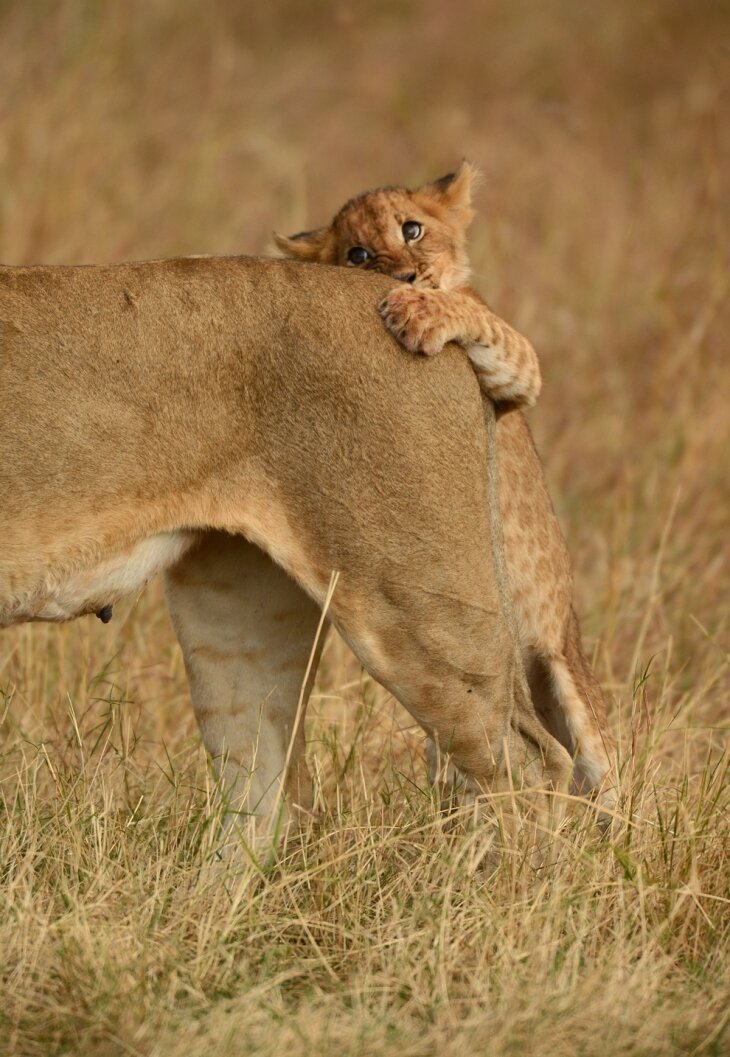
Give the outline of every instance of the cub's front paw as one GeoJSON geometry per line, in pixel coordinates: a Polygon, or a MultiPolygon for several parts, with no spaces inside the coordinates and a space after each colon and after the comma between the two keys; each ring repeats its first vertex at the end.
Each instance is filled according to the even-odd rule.
{"type": "Polygon", "coordinates": [[[408,288],[397,288],[389,293],[377,308],[387,328],[405,348],[412,352],[420,352],[430,356],[440,352],[446,343],[454,338],[447,314],[437,292],[408,288]]]}

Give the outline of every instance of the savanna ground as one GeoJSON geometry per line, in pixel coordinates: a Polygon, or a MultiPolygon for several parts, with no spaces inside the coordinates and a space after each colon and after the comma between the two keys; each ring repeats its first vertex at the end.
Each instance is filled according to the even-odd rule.
{"type": "Polygon", "coordinates": [[[205,871],[216,839],[210,780],[189,704],[183,669],[158,586],[118,609],[109,628],[90,618],[65,627],[25,626],[0,637],[1,743],[0,1053],[35,1055],[311,1054],[718,1055],[730,1052],[730,836],[727,769],[730,529],[728,187],[730,183],[730,7],[720,2],[423,2],[225,4],[192,0],[5,2],[0,5],[0,255],[5,263],[106,261],[183,253],[265,251],[272,227],[287,231],[326,221],[339,202],[365,186],[437,176],[465,154],[483,167],[487,177],[471,244],[478,285],[496,309],[532,337],[544,365],[545,393],[531,418],[575,563],[578,607],[620,740],[625,823],[603,838],[576,807],[555,844],[555,862],[538,870],[520,842],[498,848],[485,826],[458,835],[443,826],[426,787],[419,733],[338,641],[328,643],[307,729],[325,824],[268,876],[205,871]]]}

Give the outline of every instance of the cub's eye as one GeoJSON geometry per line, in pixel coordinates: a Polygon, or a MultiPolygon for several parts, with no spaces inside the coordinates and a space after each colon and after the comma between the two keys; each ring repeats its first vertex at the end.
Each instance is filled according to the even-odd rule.
{"type": "Polygon", "coordinates": [[[347,254],[347,258],[350,263],[354,265],[362,265],[369,259],[370,253],[364,247],[356,246],[349,249],[347,254]]]}
{"type": "Polygon", "coordinates": [[[406,221],[402,226],[402,233],[405,241],[410,242],[418,240],[422,234],[422,225],[415,221],[406,221]]]}

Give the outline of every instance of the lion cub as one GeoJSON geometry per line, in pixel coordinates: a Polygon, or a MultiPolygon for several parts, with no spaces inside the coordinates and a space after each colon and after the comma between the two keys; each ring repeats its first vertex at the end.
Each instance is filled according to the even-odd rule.
{"type": "MultiPolygon", "coordinates": [[[[361,194],[344,204],[329,226],[287,237],[275,235],[276,246],[287,256],[313,262],[342,265],[381,272],[401,281],[379,306],[386,326],[408,350],[434,355],[450,340],[463,345],[478,375],[481,388],[501,412],[533,404],[541,388],[538,361],[531,344],[493,313],[467,284],[469,272],[465,233],[473,216],[472,193],[477,171],[465,161],[456,171],[412,192],[402,187],[386,187],[361,194]]],[[[502,414],[496,426],[500,471],[500,498],[506,563],[523,655],[535,707],[545,726],[575,757],[575,787],[585,792],[597,789],[607,779],[613,742],[607,730],[604,698],[595,676],[583,653],[578,622],[572,604],[572,571],[564,540],[546,488],[542,467],[523,414],[502,414]]],[[[601,802],[613,803],[612,789],[605,787],[601,802]]]]}
{"type": "Polygon", "coordinates": [[[386,326],[409,351],[434,355],[452,340],[465,347],[484,392],[493,399],[499,412],[535,404],[541,388],[539,363],[531,343],[494,314],[467,285],[470,270],[466,250],[466,230],[473,214],[470,202],[472,185],[477,172],[466,162],[458,171],[412,193],[396,186],[368,192],[347,202],[328,227],[288,237],[274,235],[277,247],[287,256],[310,261],[354,267],[381,272],[409,284],[392,292],[380,306],[386,326]]]}

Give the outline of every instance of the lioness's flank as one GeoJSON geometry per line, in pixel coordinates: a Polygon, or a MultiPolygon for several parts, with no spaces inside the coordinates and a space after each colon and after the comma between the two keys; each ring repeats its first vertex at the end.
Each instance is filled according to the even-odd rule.
{"type": "Polygon", "coordinates": [[[570,768],[567,753],[541,726],[515,678],[515,660],[491,561],[484,471],[486,442],[478,386],[465,358],[454,349],[431,361],[408,354],[385,332],[374,308],[393,284],[386,278],[284,262],[233,258],[193,258],[105,267],[0,268],[0,626],[32,619],[60,620],[98,611],[161,571],[167,571],[167,590],[206,747],[227,764],[224,776],[232,806],[249,817],[271,811],[285,777],[291,798],[308,803],[301,730],[294,730],[301,687],[319,614],[334,569],[341,574],[328,614],[371,674],[396,695],[478,789],[490,786],[504,774],[505,760],[521,768],[528,784],[561,786],[570,768]]]}

